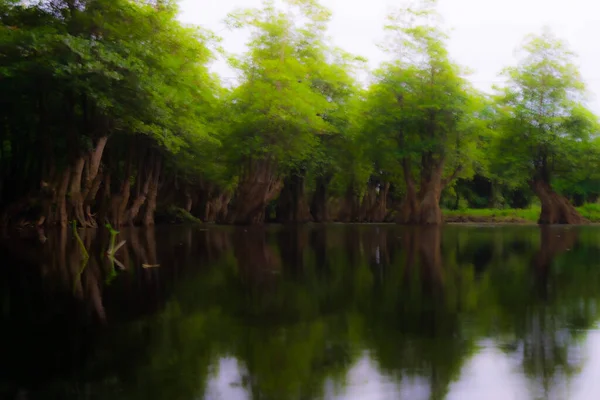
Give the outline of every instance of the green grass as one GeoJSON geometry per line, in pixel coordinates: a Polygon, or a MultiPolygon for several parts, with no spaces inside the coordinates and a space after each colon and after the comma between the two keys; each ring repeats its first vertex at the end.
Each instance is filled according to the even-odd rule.
{"type": "Polygon", "coordinates": [[[595,203],[591,203],[577,208],[577,209],[584,218],[586,218],[592,222],[600,222],[600,204],[595,203]]]}
{"type": "Polygon", "coordinates": [[[445,219],[451,222],[524,222],[536,222],[540,213],[540,208],[530,208],[528,209],[475,209],[453,210],[444,210],[443,212],[445,219]]]}
{"type": "MultiPolygon", "coordinates": [[[[538,220],[540,213],[540,206],[535,206],[527,209],[476,209],[454,210],[443,210],[444,217],[450,222],[493,222],[534,223],[538,220]]],[[[577,209],[582,216],[592,222],[600,222],[600,204],[587,204],[577,209]]]]}

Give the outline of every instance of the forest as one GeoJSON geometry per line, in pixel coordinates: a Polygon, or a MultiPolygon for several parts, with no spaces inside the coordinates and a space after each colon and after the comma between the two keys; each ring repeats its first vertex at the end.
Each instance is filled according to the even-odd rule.
{"type": "Polygon", "coordinates": [[[176,0],[0,0],[0,226],[66,226],[73,221],[84,227],[137,225],[150,226],[162,221],[183,220],[237,224],[328,222],[394,222],[402,224],[439,225],[444,221],[444,210],[539,208],[539,224],[576,224],[588,222],[576,208],[600,198],[600,146],[598,117],[586,106],[587,94],[573,54],[566,43],[547,30],[516,43],[518,64],[501,67],[504,82],[490,94],[476,90],[468,79],[468,67],[456,64],[447,48],[448,34],[436,11],[435,1],[421,0],[391,12],[381,24],[386,40],[377,44],[384,49],[389,60],[370,71],[365,58],[336,47],[326,33],[332,13],[315,0],[265,1],[260,9],[236,9],[224,18],[229,29],[250,32],[245,54],[231,54],[221,47],[217,33],[181,23],[176,0]],[[209,68],[218,57],[225,57],[237,74],[235,84],[229,86],[209,68]],[[370,75],[365,83],[358,76],[365,71],[370,75]]]}

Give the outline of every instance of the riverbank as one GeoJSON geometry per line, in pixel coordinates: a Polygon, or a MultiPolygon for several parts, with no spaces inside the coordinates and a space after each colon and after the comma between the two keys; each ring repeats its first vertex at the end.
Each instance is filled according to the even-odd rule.
{"type": "MultiPolygon", "coordinates": [[[[541,212],[540,207],[533,207],[525,209],[476,209],[454,210],[443,210],[444,221],[448,223],[507,223],[530,224],[535,224],[537,221],[541,212]]],[[[594,223],[600,223],[600,204],[587,204],[581,207],[577,207],[577,211],[585,218],[594,223]]]]}

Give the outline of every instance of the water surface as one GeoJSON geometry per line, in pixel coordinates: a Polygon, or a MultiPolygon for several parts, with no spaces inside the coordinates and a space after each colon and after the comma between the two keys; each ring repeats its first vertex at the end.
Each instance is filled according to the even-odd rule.
{"type": "Polygon", "coordinates": [[[390,225],[332,225],[324,226],[250,228],[188,227],[124,230],[115,241],[127,240],[113,262],[104,254],[110,243],[108,232],[88,230],[79,234],[91,258],[85,263],[80,245],[69,232],[46,232],[44,237],[0,240],[0,399],[275,399],[600,399],[600,329],[600,227],[567,228],[447,226],[443,228],[407,228],[390,225]]]}

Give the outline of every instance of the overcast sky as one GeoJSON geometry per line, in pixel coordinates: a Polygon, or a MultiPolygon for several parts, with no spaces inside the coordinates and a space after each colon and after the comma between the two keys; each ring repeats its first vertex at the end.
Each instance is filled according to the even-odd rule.
{"type": "MultiPolygon", "coordinates": [[[[501,82],[497,76],[502,68],[515,63],[514,51],[528,33],[540,33],[544,26],[550,27],[555,34],[566,41],[578,56],[576,61],[587,84],[590,97],[590,107],[600,115],[600,0],[439,0],[439,9],[446,27],[451,30],[449,49],[454,60],[473,71],[470,78],[476,87],[488,91],[493,84],[501,82]]],[[[375,67],[385,58],[375,44],[383,38],[383,22],[388,11],[402,4],[402,0],[321,0],[333,13],[329,34],[335,44],[352,53],[368,57],[371,67],[375,67]]],[[[225,39],[223,44],[229,52],[243,52],[245,37],[237,32],[230,32],[224,28],[223,21],[227,13],[238,7],[256,7],[261,5],[262,0],[181,0],[181,21],[197,24],[216,32],[225,39]]],[[[214,69],[225,77],[235,76],[222,61],[214,64],[214,69]]]]}

